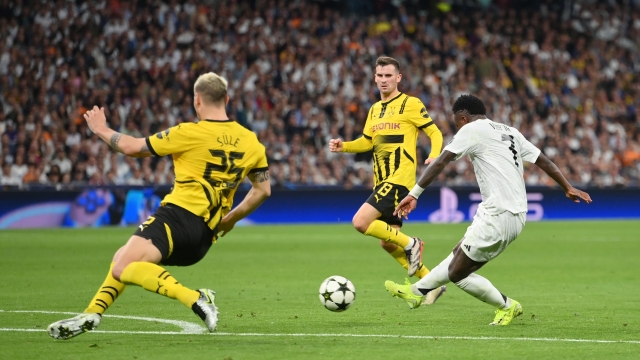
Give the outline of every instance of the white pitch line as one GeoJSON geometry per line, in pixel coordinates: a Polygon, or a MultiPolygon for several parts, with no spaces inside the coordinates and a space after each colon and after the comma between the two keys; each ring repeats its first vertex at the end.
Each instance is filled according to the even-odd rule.
{"type": "MultiPolygon", "coordinates": [[[[200,325],[185,321],[174,320],[146,317],[129,316],[121,315],[103,315],[108,317],[166,323],[178,326],[182,328],[182,332],[172,331],[145,331],[93,330],[92,333],[119,334],[139,334],[162,335],[199,335],[222,336],[259,337],[342,337],[365,338],[391,338],[429,340],[445,339],[446,340],[480,340],[513,341],[554,342],[601,343],[606,344],[640,344],[640,340],[610,340],[588,339],[554,338],[503,337],[471,336],[444,336],[410,335],[368,334],[332,334],[292,333],[288,334],[282,333],[233,333],[221,332],[209,333],[200,325]]],[[[55,314],[78,315],[74,312],[43,311],[41,310],[0,310],[0,313],[32,313],[55,314]]],[[[0,328],[0,332],[45,332],[45,329],[4,328],[0,328]]]]}
{"type": "MultiPolygon", "coordinates": [[[[224,332],[208,333],[199,333],[191,334],[183,332],[161,331],[109,331],[95,330],[91,333],[118,334],[183,335],[235,336],[244,337],[342,337],[365,338],[382,338],[405,339],[434,340],[484,340],[507,341],[557,342],[599,343],[606,344],[640,344],[640,340],[609,340],[587,339],[553,338],[502,337],[490,337],[482,336],[478,337],[468,336],[431,336],[409,335],[360,334],[322,334],[300,333],[281,334],[279,333],[228,333],[224,332]]],[[[41,329],[0,328],[0,332],[44,332],[47,330],[41,329]]]]}
{"type": "MultiPolygon", "coordinates": [[[[182,334],[200,334],[207,330],[200,325],[185,321],[173,320],[157,318],[120,315],[111,315],[105,314],[104,317],[126,319],[144,321],[164,323],[181,327],[183,331],[175,333],[182,334]]],[[[76,315],[79,313],[71,312],[45,311],[41,310],[0,310],[0,313],[4,312],[9,313],[32,313],[53,314],[76,315]]],[[[36,329],[27,329],[30,330],[38,330],[36,329]]]]}

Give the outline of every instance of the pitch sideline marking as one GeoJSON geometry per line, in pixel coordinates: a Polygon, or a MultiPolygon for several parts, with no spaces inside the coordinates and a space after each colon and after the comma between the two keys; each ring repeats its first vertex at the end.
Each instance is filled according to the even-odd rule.
{"type": "MultiPolygon", "coordinates": [[[[271,334],[265,333],[230,333],[224,332],[206,333],[204,328],[191,322],[145,317],[114,315],[104,315],[108,317],[147,321],[161,322],[176,325],[183,328],[182,332],[172,331],[122,331],[114,330],[110,331],[98,330],[91,331],[95,333],[118,334],[140,334],[163,335],[200,335],[223,336],[260,337],[342,337],[365,338],[394,338],[409,339],[432,340],[440,339],[451,340],[485,340],[510,341],[564,342],[617,344],[640,344],[640,340],[609,340],[587,339],[555,338],[502,337],[478,336],[437,336],[415,335],[359,334],[330,334],[294,333],[290,334],[276,333],[271,334]]],[[[10,311],[0,310],[0,313],[4,312],[11,313],[33,313],[56,314],[66,314],[75,315],[78,313],[68,312],[42,311],[34,311],[22,310],[10,311]]],[[[45,329],[0,328],[0,332],[45,332],[45,329]]]]}

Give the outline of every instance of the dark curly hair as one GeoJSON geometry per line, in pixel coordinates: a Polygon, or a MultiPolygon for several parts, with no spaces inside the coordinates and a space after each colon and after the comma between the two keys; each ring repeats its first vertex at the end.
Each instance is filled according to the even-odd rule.
{"type": "Polygon", "coordinates": [[[467,95],[462,95],[456,99],[453,105],[452,109],[453,113],[457,113],[458,111],[465,110],[471,115],[486,115],[486,109],[484,103],[479,98],[475,96],[470,94],[465,94],[467,95]]]}

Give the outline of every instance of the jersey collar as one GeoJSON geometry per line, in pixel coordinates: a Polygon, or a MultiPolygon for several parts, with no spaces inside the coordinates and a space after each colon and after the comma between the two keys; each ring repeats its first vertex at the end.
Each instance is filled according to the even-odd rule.
{"type": "Polygon", "coordinates": [[[232,122],[235,121],[231,119],[223,120],[206,119],[201,119],[200,121],[215,122],[232,122]]]}
{"type": "Polygon", "coordinates": [[[397,99],[401,96],[404,95],[401,91],[398,95],[391,99],[385,102],[380,101],[382,105],[386,105],[392,102],[397,99]]]}

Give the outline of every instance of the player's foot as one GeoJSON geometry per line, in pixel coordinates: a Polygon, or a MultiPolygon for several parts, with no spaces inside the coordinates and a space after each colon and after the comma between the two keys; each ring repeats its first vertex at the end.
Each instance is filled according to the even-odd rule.
{"type": "Polygon", "coordinates": [[[414,240],[413,244],[409,250],[405,249],[405,253],[408,263],[408,267],[407,269],[409,277],[413,276],[419,268],[421,263],[422,257],[422,252],[424,243],[421,239],[414,237],[413,240],[414,240]]]}
{"type": "Polygon", "coordinates": [[[205,323],[209,331],[212,332],[214,331],[217,325],[218,319],[218,310],[214,303],[215,297],[215,291],[208,289],[199,289],[200,294],[200,298],[192,305],[192,309],[194,313],[200,317],[205,323]]]}
{"type": "Polygon", "coordinates": [[[424,300],[425,296],[418,296],[413,294],[411,290],[411,285],[407,280],[407,283],[403,285],[387,280],[385,283],[386,290],[390,292],[392,296],[401,298],[405,300],[408,304],[411,309],[417,308],[421,305],[424,300]]]}
{"type": "Polygon", "coordinates": [[[493,322],[489,325],[498,325],[505,326],[510,324],[513,319],[523,314],[523,310],[521,304],[517,301],[511,299],[512,304],[509,308],[505,309],[497,309],[495,312],[496,315],[493,322]]]}
{"type": "Polygon", "coordinates": [[[443,285],[439,287],[438,288],[431,291],[426,295],[424,300],[421,305],[431,305],[435,303],[446,291],[447,290],[446,285],[443,285]]]}
{"type": "Polygon", "coordinates": [[[49,325],[48,330],[50,336],[56,339],[61,339],[66,340],[84,333],[85,332],[93,330],[101,323],[101,315],[97,313],[83,313],[69,319],[60,320],[49,325]]]}

